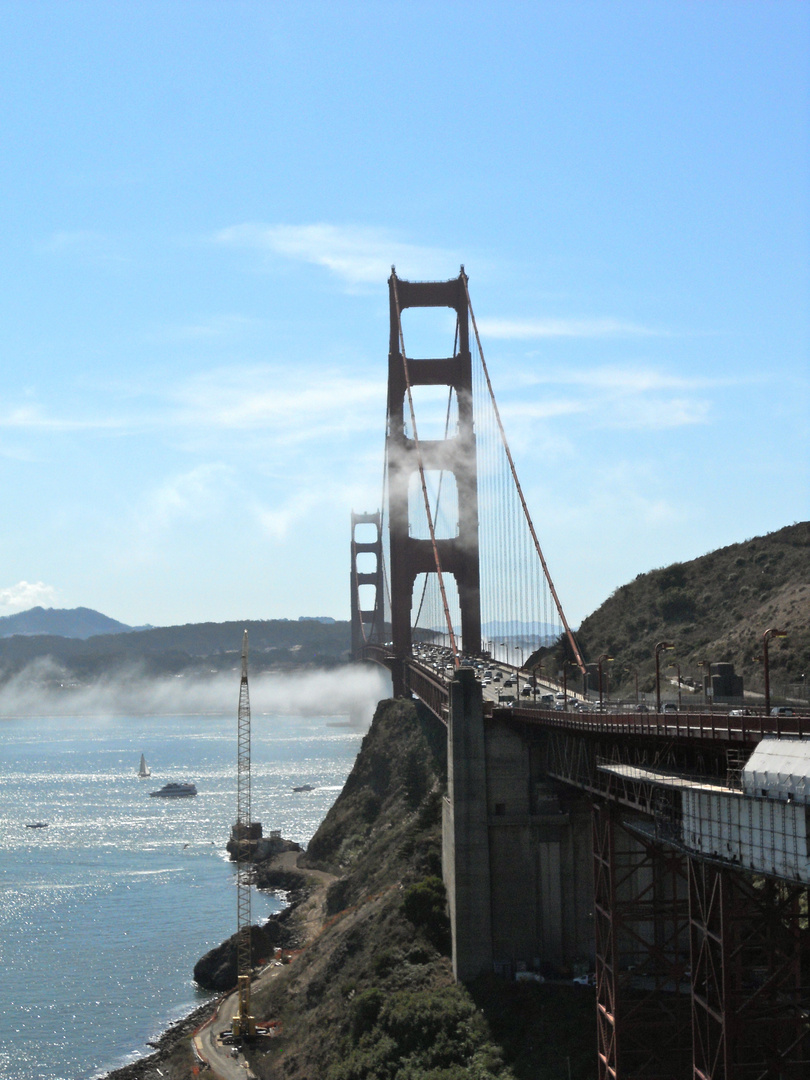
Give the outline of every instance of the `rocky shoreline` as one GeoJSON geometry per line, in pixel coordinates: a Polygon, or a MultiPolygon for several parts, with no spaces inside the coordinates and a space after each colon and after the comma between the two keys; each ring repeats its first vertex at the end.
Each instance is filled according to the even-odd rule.
{"type": "MultiPolygon", "coordinates": [[[[201,957],[194,969],[194,977],[200,987],[220,994],[173,1023],[147,1046],[153,1047],[153,1051],[135,1061],[104,1074],[101,1080],[187,1080],[195,1064],[190,1038],[215,1012],[221,997],[235,987],[236,953],[235,935],[201,957]]],[[[308,917],[300,918],[298,912],[319,889],[324,890],[333,879],[331,875],[320,875],[297,869],[297,860],[303,849],[297,844],[280,838],[278,842],[262,852],[263,858],[256,865],[256,885],[260,888],[286,893],[287,907],[272,916],[264,926],[252,928],[254,948],[261,955],[276,948],[298,948],[305,942],[308,917]]]]}

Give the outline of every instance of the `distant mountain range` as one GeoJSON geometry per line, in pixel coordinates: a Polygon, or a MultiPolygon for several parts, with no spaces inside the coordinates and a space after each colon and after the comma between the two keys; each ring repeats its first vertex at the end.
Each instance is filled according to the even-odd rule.
{"type": "Polygon", "coordinates": [[[149,627],[131,627],[94,610],[83,607],[64,609],[45,608],[38,606],[23,612],[0,617],[0,637],[43,635],[50,635],[85,640],[97,635],[125,633],[149,627]]]}
{"type": "Polygon", "coordinates": [[[238,668],[243,632],[249,630],[251,674],[274,668],[302,667],[310,664],[325,668],[346,661],[350,647],[350,624],[321,617],[314,618],[189,624],[170,627],[131,627],[86,608],[67,610],[37,608],[15,615],[0,618],[0,686],[33,664],[33,678],[66,685],[137,670],[146,675],[164,676],[186,674],[206,678],[222,671],[232,672],[238,668]]]}

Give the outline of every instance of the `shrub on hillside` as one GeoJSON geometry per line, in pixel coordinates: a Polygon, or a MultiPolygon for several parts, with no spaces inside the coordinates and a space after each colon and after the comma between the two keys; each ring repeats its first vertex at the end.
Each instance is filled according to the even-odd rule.
{"type": "Polygon", "coordinates": [[[387,995],[375,988],[360,994],[353,1002],[350,1032],[342,1059],[328,1071],[328,1080],[466,1080],[514,1080],[512,1072],[505,1068],[499,1049],[490,1042],[486,1024],[466,992],[457,987],[446,987],[433,991],[405,991],[387,995]]]}
{"type": "Polygon", "coordinates": [[[403,913],[414,926],[421,929],[430,942],[443,954],[449,955],[451,943],[449,919],[447,913],[446,891],[442,880],[437,877],[429,877],[409,888],[405,893],[403,900],[403,913]]]}

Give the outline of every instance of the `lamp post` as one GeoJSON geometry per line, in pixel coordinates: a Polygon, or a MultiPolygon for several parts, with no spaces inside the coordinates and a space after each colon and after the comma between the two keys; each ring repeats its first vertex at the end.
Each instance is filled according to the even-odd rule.
{"type": "Polygon", "coordinates": [[[707,688],[710,671],[710,662],[706,660],[697,661],[697,666],[705,669],[702,679],[703,695],[703,701],[704,707],[707,703],[707,688]]]}
{"type": "Polygon", "coordinates": [[[523,665],[523,647],[516,645],[513,646],[514,650],[520,654],[520,667],[516,667],[516,696],[519,705],[520,702],[520,670],[523,665]]]}
{"type": "Polygon", "coordinates": [[[604,661],[610,661],[614,659],[606,653],[600,655],[597,662],[598,669],[599,691],[599,698],[600,710],[603,703],[603,695],[602,666],[604,661]]]}
{"type": "Polygon", "coordinates": [[[765,694],[765,710],[766,716],[770,714],[770,694],[768,645],[769,637],[785,638],[788,632],[769,627],[763,634],[763,660],[764,672],[765,694]]]}
{"type": "Polygon", "coordinates": [[[669,664],[667,668],[674,668],[677,670],[678,688],[678,705],[679,711],[681,708],[681,672],[679,663],[675,662],[676,663],[669,664]]]}
{"type": "Polygon", "coordinates": [[[655,673],[656,695],[656,709],[657,713],[661,713],[660,676],[660,652],[663,650],[673,650],[675,647],[673,643],[667,641],[663,641],[656,644],[654,649],[655,659],[655,673]]]}
{"type": "Polygon", "coordinates": [[[568,660],[563,661],[563,682],[564,704],[567,710],[567,670],[568,666],[576,667],[578,666],[574,661],[568,660]]]}
{"type": "Polygon", "coordinates": [[[506,660],[500,662],[504,662],[508,664],[508,647],[507,642],[503,641],[497,644],[501,647],[506,650],[505,654],[506,660]]]}

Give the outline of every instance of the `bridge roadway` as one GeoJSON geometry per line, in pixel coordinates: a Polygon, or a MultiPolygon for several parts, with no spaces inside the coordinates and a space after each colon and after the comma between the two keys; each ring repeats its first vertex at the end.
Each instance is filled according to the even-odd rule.
{"type": "MultiPolygon", "coordinates": [[[[573,733],[615,736],[623,735],[678,741],[705,741],[753,747],[765,736],[810,736],[810,714],[776,717],[757,714],[738,716],[729,711],[719,711],[663,713],[627,711],[600,711],[596,706],[589,712],[582,695],[568,690],[567,697],[577,702],[577,712],[543,707],[528,701],[520,701],[504,706],[498,702],[498,684],[483,689],[485,712],[497,719],[510,718],[524,723],[573,733]]],[[[415,658],[410,658],[404,662],[404,677],[408,687],[443,723],[447,723],[451,671],[438,671],[415,658]]],[[[371,645],[366,650],[366,656],[394,671],[399,662],[386,648],[371,645]]],[[[489,663],[504,674],[514,674],[515,670],[508,665],[489,663]]],[[[544,684],[545,692],[559,690],[556,685],[544,684]]]]}

